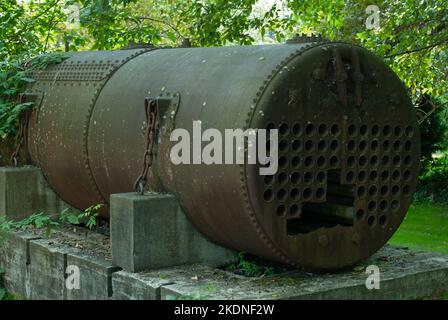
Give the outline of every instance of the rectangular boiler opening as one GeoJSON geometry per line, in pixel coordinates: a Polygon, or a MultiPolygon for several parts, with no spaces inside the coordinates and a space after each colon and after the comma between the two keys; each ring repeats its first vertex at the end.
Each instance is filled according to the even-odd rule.
{"type": "Polygon", "coordinates": [[[287,220],[287,235],[305,234],[316,230],[320,228],[330,228],[337,225],[350,226],[354,226],[354,198],[355,190],[354,185],[341,184],[341,170],[329,170],[327,176],[327,189],[326,202],[318,203],[309,202],[304,204],[302,208],[301,217],[287,220]]]}

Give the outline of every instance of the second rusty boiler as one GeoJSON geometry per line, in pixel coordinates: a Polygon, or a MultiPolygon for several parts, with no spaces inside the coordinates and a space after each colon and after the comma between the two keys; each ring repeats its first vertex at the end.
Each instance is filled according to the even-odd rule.
{"type": "Polygon", "coordinates": [[[308,40],[279,45],[208,48],[146,49],[73,53],[64,62],[34,74],[36,81],[27,90],[39,97],[30,121],[29,148],[33,161],[42,168],[51,186],[68,203],[81,209],[96,203],[107,203],[111,194],[131,191],[143,164],[145,117],[144,104],[147,97],[156,98],[160,106],[153,164],[149,173],[149,190],[175,193],[191,222],[210,239],[224,246],[274,260],[318,270],[332,270],[352,265],[371,255],[387,242],[403,220],[415,191],[419,169],[420,140],[417,119],[404,85],[384,62],[363,48],[343,43],[308,40]],[[171,130],[182,127],[192,133],[193,120],[200,120],[203,130],[210,128],[223,129],[275,128],[279,130],[279,170],[275,175],[259,176],[259,165],[183,165],[174,165],[169,158],[170,148],[176,143],[169,141],[171,130]]]}

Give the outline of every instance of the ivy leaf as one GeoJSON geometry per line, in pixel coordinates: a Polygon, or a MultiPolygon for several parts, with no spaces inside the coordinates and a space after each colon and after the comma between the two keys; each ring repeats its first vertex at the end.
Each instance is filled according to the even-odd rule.
{"type": "Polygon", "coordinates": [[[176,35],[172,32],[168,32],[167,35],[169,39],[173,42],[175,42],[177,39],[176,35]]]}
{"type": "Polygon", "coordinates": [[[35,80],[31,78],[25,77],[23,77],[19,80],[26,82],[26,83],[30,83],[35,82],[35,80]]]}
{"type": "Polygon", "coordinates": [[[68,216],[67,219],[69,223],[74,225],[78,225],[80,224],[80,220],[77,215],[72,214],[68,216]]]}

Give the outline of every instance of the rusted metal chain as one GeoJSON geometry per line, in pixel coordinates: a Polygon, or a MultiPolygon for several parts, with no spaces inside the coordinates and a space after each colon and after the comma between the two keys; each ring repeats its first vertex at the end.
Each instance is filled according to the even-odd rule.
{"type": "Polygon", "coordinates": [[[143,165],[141,173],[134,184],[134,188],[138,194],[143,195],[145,187],[147,183],[147,176],[153,162],[154,148],[156,132],[158,125],[158,118],[159,108],[157,99],[151,98],[147,98],[145,101],[146,130],[145,135],[145,152],[143,158],[143,165]]]}
{"type": "Polygon", "coordinates": [[[13,167],[17,167],[19,164],[20,156],[20,152],[21,150],[26,144],[27,131],[29,119],[29,114],[30,110],[22,110],[20,114],[19,115],[19,128],[18,133],[16,137],[16,147],[14,151],[11,156],[10,160],[13,167]]]}

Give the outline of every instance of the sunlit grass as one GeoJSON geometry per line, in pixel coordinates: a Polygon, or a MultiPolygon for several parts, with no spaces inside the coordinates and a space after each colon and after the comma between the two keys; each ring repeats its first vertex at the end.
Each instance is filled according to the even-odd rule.
{"type": "Polygon", "coordinates": [[[419,250],[439,252],[448,254],[448,206],[443,206],[427,203],[422,204],[415,204],[411,205],[410,209],[405,219],[399,229],[391,239],[389,243],[393,245],[405,246],[410,248],[419,250]]]}

